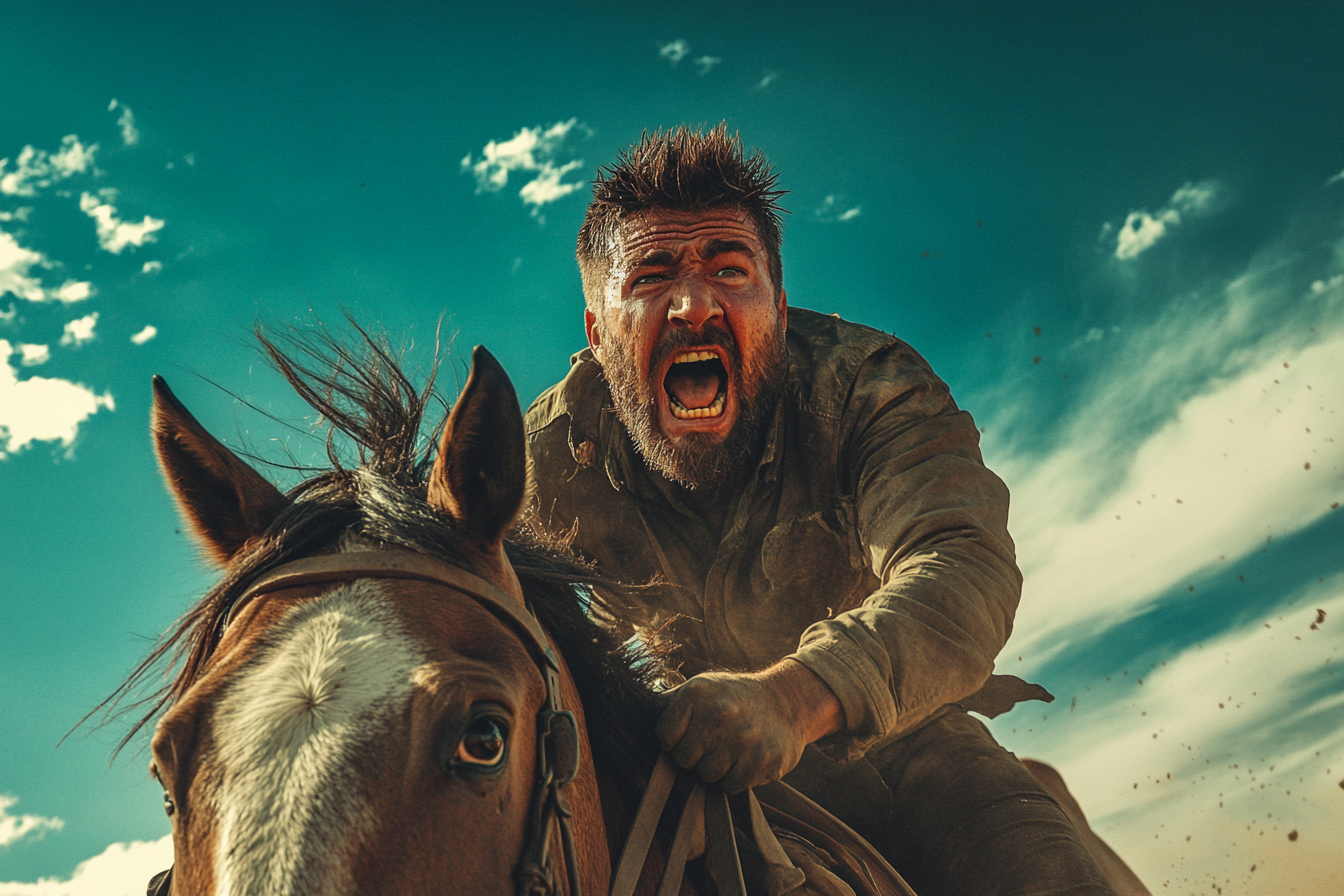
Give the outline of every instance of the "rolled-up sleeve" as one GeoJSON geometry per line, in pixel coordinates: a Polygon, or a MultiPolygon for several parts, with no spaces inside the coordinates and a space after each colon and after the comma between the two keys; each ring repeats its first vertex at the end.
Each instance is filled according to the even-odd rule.
{"type": "Polygon", "coordinates": [[[1005,484],[982,464],[978,433],[969,414],[957,408],[946,387],[911,348],[899,342],[868,359],[855,382],[842,423],[842,475],[856,500],[858,536],[881,586],[858,607],[808,627],[794,656],[829,684],[844,708],[847,731],[817,744],[835,758],[853,758],[895,737],[942,706],[976,692],[992,672],[995,656],[1007,640],[1021,592],[1021,580],[1007,526],[1009,496],[1005,484]]]}

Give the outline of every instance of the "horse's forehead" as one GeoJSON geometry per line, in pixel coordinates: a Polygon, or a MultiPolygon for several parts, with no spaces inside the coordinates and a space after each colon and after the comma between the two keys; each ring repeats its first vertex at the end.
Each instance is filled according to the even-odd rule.
{"type": "Polygon", "coordinates": [[[252,655],[225,678],[211,711],[214,774],[218,820],[214,875],[220,894],[271,892],[313,893],[346,890],[351,869],[346,862],[349,837],[361,838],[366,809],[360,787],[353,786],[351,757],[365,755],[381,744],[412,696],[414,671],[425,663],[426,653],[376,582],[357,581],[343,584],[311,600],[290,604],[253,644],[252,655]]]}

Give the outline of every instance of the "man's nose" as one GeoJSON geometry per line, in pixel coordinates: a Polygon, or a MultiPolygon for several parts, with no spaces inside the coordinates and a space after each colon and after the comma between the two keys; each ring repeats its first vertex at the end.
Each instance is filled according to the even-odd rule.
{"type": "Polygon", "coordinates": [[[707,321],[723,318],[723,311],[708,286],[694,278],[679,284],[670,304],[668,314],[669,320],[674,327],[685,327],[691,329],[700,329],[707,321]]]}

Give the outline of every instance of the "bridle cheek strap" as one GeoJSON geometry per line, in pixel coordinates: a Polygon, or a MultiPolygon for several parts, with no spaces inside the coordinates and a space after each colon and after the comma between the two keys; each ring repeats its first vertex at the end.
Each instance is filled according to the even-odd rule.
{"type": "Polygon", "coordinates": [[[221,621],[220,636],[242,608],[264,594],[299,586],[369,578],[417,580],[441,585],[475,600],[513,630],[536,662],[545,684],[546,699],[537,719],[537,781],[531,802],[527,843],[515,874],[518,896],[552,896],[557,893],[554,855],[551,850],[552,831],[558,826],[567,874],[568,896],[583,896],[572,826],[572,813],[565,799],[564,789],[577,775],[580,757],[580,740],[575,716],[561,706],[559,661],[533,612],[519,599],[497,585],[447,561],[406,551],[375,550],[314,556],[282,564],[261,575],[234,602],[221,621]]]}

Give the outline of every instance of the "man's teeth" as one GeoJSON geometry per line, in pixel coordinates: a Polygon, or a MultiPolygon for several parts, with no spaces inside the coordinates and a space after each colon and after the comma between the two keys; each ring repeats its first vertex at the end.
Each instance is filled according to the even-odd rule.
{"type": "Polygon", "coordinates": [[[676,397],[669,395],[671,411],[674,417],[681,419],[691,419],[716,417],[722,414],[726,403],[726,393],[720,392],[712,404],[703,408],[691,409],[685,408],[676,397]]]}
{"type": "Polygon", "coordinates": [[[705,350],[699,350],[701,351],[685,352],[679,355],[675,358],[673,363],[686,363],[704,361],[717,359],[718,355],[713,352],[705,350]]]}

